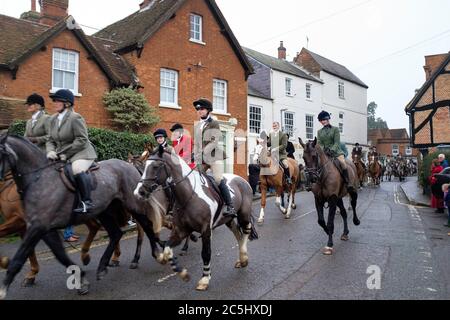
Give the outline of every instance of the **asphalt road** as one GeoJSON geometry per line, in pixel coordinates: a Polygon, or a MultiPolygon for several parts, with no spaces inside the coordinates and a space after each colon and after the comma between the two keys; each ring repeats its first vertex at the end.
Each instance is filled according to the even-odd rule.
{"type": "MultiPolygon", "coordinates": [[[[200,243],[192,244],[188,256],[178,258],[180,264],[188,269],[192,277],[191,282],[185,283],[173,274],[169,266],[161,266],[151,258],[148,240],[144,246],[140,267],[136,271],[128,268],[135,250],[135,239],[133,235],[121,242],[122,250],[121,267],[111,268],[103,281],[97,281],[95,276],[97,264],[105,247],[100,242],[91,252],[93,260],[85,269],[92,288],[88,296],[81,296],[66,287],[67,276],[65,269],[50,256],[41,257],[41,270],[34,288],[25,288],[20,285],[28,266],[24,268],[10,288],[7,299],[52,299],[78,300],[101,299],[204,300],[213,299],[238,300],[273,299],[277,300],[326,299],[450,299],[450,238],[445,227],[446,217],[441,214],[435,214],[432,209],[415,207],[407,204],[398,182],[386,183],[379,188],[367,188],[360,192],[357,210],[361,220],[361,226],[355,227],[349,218],[350,230],[350,242],[343,242],[339,239],[342,232],[342,219],[337,214],[335,232],[335,254],[330,257],[322,255],[321,250],[326,244],[327,236],[318,225],[312,193],[297,193],[298,207],[290,220],[285,220],[274,206],[274,198],[270,199],[266,213],[265,225],[257,227],[261,239],[249,243],[249,265],[247,269],[233,269],[238,255],[237,245],[233,236],[226,227],[218,228],[213,235],[212,278],[208,292],[196,292],[195,287],[202,274],[202,262],[200,254],[200,243]],[[369,282],[381,286],[369,289],[367,283],[370,276],[375,275],[367,272],[379,268],[380,278],[369,282]]],[[[80,261],[79,252],[70,254],[75,261],[80,261]]],[[[254,204],[254,214],[259,213],[259,202],[254,204]]],[[[5,276],[2,270],[0,280],[5,276]]]]}

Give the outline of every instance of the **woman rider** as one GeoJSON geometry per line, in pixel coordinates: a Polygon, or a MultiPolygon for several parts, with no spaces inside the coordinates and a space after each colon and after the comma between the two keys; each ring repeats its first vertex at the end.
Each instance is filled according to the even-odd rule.
{"type": "Polygon", "coordinates": [[[323,111],[319,114],[318,119],[324,127],[318,131],[318,143],[328,155],[338,159],[340,163],[342,171],[342,175],[344,179],[344,184],[347,189],[348,190],[352,188],[349,185],[349,178],[347,166],[343,150],[341,149],[340,140],[340,133],[339,128],[333,127],[330,123],[331,116],[327,111],[323,111]]]}
{"type": "Polygon", "coordinates": [[[86,172],[92,165],[97,157],[96,151],[89,140],[86,122],[81,115],[73,111],[74,101],[74,94],[69,90],[62,89],[49,96],[53,102],[54,111],[57,113],[51,117],[49,125],[49,138],[46,146],[48,159],[53,160],[69,161],[72,165],[72,169],[81,198],[81,202],[74,211],[77,213],[86,213],[91,211],[94,207],[91,197],[91,186],[86,172]]]}
{"type": "Polygon", "coordinates": [[[46,144],[48,136],[48,124],[50,116],[45,113],[45,102],[43,97],[37,94],[31,94],[27,99],[25,105],[27,106],[27,110],[33,117],[27,121],[26,125],[25,136],[28,140],[34,144],[45,153],[46,151],[46,144]]]}

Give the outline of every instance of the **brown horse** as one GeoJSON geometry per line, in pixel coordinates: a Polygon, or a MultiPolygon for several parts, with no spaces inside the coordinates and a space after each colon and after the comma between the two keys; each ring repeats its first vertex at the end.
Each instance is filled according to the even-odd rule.
{"type": "Polygon", "coordinates": [[[381,181],[380,177],[381,177],[382,172],[382,168],[378,162],[378,158],[373,155],[369,155],[369,175],[372,181],[373,185],[378,186],[380,185],[381,181]]]}
{"type": "Polygon", "coordinates": [[[264,140],[261,144],[262,147],[255,153],[254,160],[258,162],[261,169],[260,176],[261,204],[261,209],[258,221],[259,224],[263,224],[264,222],[267,193],[268,188],[271,187],[275,188],[276,194],[276,204],[284,215],[286,219],[290,219],[291,215],[292,209],[296,210],[295,195],[300,175],[299,167],[296,160],[289,158],[288,159],[289,170],[292,182],[289,186],[284,177],[284,171],[276,159],[269,153],[267,146],[267,140],[264,140]],[[288,194],[288,207],[285,209],[284,196],[285,190],[288,194]]]}
{"type": "Polygon", "coordinates": [[[352,160],[356,168],[357,172],[358,179],[360,184],[360,188],[362,188],[366,175],[366,171],[361,158],[361,154],[355,153],[353,153],[352,156],[352,160]]]}
{"type": "Polygon", "coordinates": [[[349,232],[347,220],[347,213],[342,199],[349,194],[351,199],[351,204],[353,211],[353,222],[356,226],[361,225],[356,213],[356,209],[358,196],[356,189],[358,185],[358,180],[356,172],[356,168],[350,160],[346,159],[348,169],[349,183],[349,189],[345,188],[344,182],[340,172],[334,163],[333,159],[327,156],[323,150],[317,143],[317,137],[314,141],[310,141],[305,145],[299,137],[300,143],[304,150],[303,158],[305,162],[308,183],[313,183],[312,188],[315,198],[315,203],[318,216],[318,222],[327,234],[329,238],[327,246],[322,251],[324,255],[333,255],[333,244],[334,222],[337,207],[339,208],[344,224],[344,232],[340,239],[343,241],[349,241],[349,232]],[[329,207],[328,221],[325,223],[324,212],[325,203],[328,203],[329,207]]]}

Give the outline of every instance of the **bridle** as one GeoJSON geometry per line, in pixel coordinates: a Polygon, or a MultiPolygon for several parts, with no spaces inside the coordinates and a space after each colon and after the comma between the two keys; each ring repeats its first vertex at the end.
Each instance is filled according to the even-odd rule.
{"type": "Polygon", "coordinates": [[[316,160],[315,167],[310,167],[305,164],[305,173],[307,176],[316,178],[319,183],[320,181],[325,168],[327,167],[330,162],[331,164],[331,160],[327,157],[327,161],[323,164],[321,164],[321,159],[318,153],[314,148],[317,154],[317,158],[316,160]]]}

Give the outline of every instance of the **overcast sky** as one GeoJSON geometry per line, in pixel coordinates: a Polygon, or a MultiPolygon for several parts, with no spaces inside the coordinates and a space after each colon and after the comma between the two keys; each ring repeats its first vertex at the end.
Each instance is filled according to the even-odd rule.
{"type": "MultiPolygon", "coordinates": [[[[404,107],[414,95],[414,91],[423,84],[425,75],[423,69],[425,55],[450,52],[450,0],[317,0],[313,1],[295,0],[216,0],[237,38],[242,45],[276,57],[280,39],[284,41],[290,61],[306,44],[309,37],[309,49],[328,58],[344,65],[369,85],[368,102],[375,101],[379,106],[378,115],[387,121],[390,128],[409,128],[408,119],[404,112],[404,107]]],[[[141,0],[70,0],[69,12],[82,25],[97,28],[102,28],[136,11],[141,0]]],[[[16,17],[30,8],[30,0],[0,0],[0,13],[16,17]]],[[[91,34],[96,30],[84,27],[86,33],[91,34]]]]}

